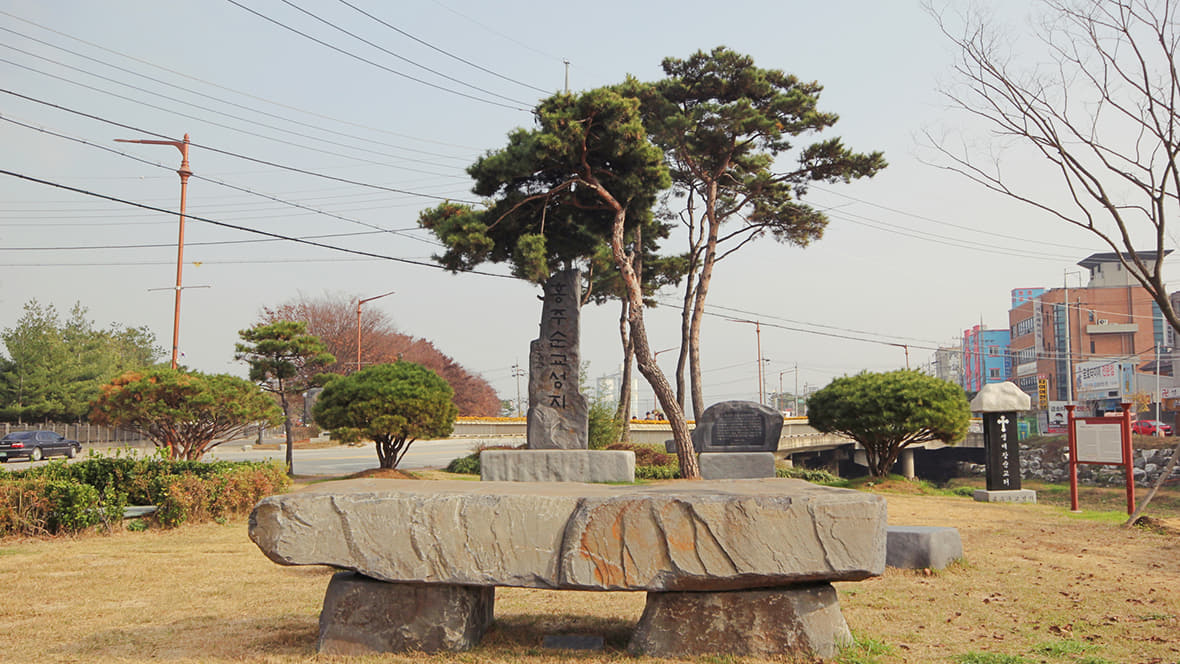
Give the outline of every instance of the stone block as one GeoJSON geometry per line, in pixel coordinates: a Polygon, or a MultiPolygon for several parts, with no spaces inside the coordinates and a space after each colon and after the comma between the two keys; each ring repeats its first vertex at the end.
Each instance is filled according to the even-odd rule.
{"type": "Polygon", "coordinates": [[[605,647],[605,638],[600,635],[586,635],[567,634],[563,635],[544,635],[541,647],[548,649],[573,650],[603,651],[605,647]]]}
{"type": "Polygon", "coordinates": [[[974,500],[980,502],[999,502],[1022,503],[1036,503],[1036,492],[1030,489],[1010,490],[994,490],[976,489],[973,494],[974,500]]]}
{"type": "Polygon", "coordinates": [[[824,658],[835,657],[841,644],[852,643],[851,633],[840,611],[836,591],[829,583],[814,585],[725,592],[648,592],[646,606],[629,646],[631,654],[659,657],[690,657],[708,654],[721,654],[762,658],[786,655],[812,655],[824,658]]]}
{"type": "Polygon", "coordinates": [[[389,583],[372,579],[350,572],[341,572],[334,575],[329,584],[319,622],[318,653],[353,656],[380,653],[415,651],[424,653],[467,650],[477,644],[493,621],[494,605],[494,587],[482,587],[434,584],[389,583]]]}
{"type": "Polygon", "coordinates": [[[699,454],[698,461],[702,478],[706,480],[771,478],[776,477],[775,466],[775,458],[772,452],[754,452],[740,453],[718,452],[708,452],[699,454]]]}
{"type": "Polygon", "coordinates": [[[485,450],[480,455],[481,481],[541,482],[582,482],[593,483],[616,482],[635,482],[635,453],[627,450],[552,450],[526,449],[522,450],[485,450]]]}
{"type": "Polygon", "coordinates": [[[956,528],[948,527],[914,526],[888,526],[886,566],[907,569],[942,569],[952,562],[963,557],[963,549],[960,534],[956,528]]]}
{"type": "Polygon", "coordinates": [[[269,558],[281,564],[329,565],[386,581],[590,590],[713,591],[782,586],[823,581],[855,581],[884,573],[886,504],[880,496],[786,479],[703,481],[651,485],[393,480],[363,479],[320,484],[301,491],[262,499],[250,517],[250,537],[269,558]]]}

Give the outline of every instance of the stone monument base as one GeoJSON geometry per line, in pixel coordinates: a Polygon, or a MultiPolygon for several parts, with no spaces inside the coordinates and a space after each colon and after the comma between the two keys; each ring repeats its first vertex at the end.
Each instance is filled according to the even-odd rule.
{"type": "Polygon", "coordinates": [[[772,478],[776,476],[775,463],[775,458],[772,452],[747,452],[741,453],[703,452],[698,456],[698,461],[702,479],[708,480],[725,479],[747,479],[772,478]]]}
{"type": "Polygon", "coordinates": [[[617,482],[635,482],[635,452],[624,450],[555,450],[519,449],[515,450],[485,450],[480,455],[481,481],[610,483],[617,482]]]}
{"type": "Polygon", "coordinates": [[[910,526],[888,526],[886,564],[891,567],[907,569],[942,569],[952,562],[963,557],[963,550],[961,538],[957,529],[952,527],[910,526]]]}
{"type": "Polygon", "coordinates": [[[980,502],[1000,502],[1023,503],[1036,503],[1036,492],[1030,489],[1008,490],[990,490],[980,489],[974,491],[973,496],[974,500],[980,502]]]}

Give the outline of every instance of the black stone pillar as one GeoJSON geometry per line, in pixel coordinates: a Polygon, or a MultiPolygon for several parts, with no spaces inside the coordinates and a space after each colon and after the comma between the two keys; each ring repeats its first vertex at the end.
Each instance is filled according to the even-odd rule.
{"type": "Polygon", "coordinates": [[[1021,476],[1017,420],[1017,412],[983,412],[984,438],[987,455],[987,491],[1017,490],[1021,489],[1021,476]]]}

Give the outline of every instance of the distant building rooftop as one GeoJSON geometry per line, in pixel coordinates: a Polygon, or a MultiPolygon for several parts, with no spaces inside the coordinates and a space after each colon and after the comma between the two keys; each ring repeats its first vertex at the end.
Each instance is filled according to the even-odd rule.
{"type": "MultiPolygon", "coordinates": [[[[1076,264],[1080,266],[1090,269],[1106,263],[1115,263],[1119,262],[1119,254],[1112,252],[1094,253],[1076,264]]],[[[1136,251],[1141,260],[1154,262],[1157,261],[1157,252],[1153,251],[1136,251]]],[[[1163,252],[1163,258],[1173,252],[1170,249],[1163,252]]]]}

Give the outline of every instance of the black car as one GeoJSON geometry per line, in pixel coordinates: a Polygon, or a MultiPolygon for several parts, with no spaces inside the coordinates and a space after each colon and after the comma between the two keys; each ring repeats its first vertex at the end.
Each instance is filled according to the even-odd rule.
{"type": "Polygon", "coordinates": [[[0,462],[7,462],[12,459],[26,458],[32,461],[37,461],[50,456],[64,456],[72,459],[81,451],[81,445],[78,441],[67,439],[61,435],[54,432],[37,430],[38,431],[17,431],[9,433],[0,440],[0,462]]]}

